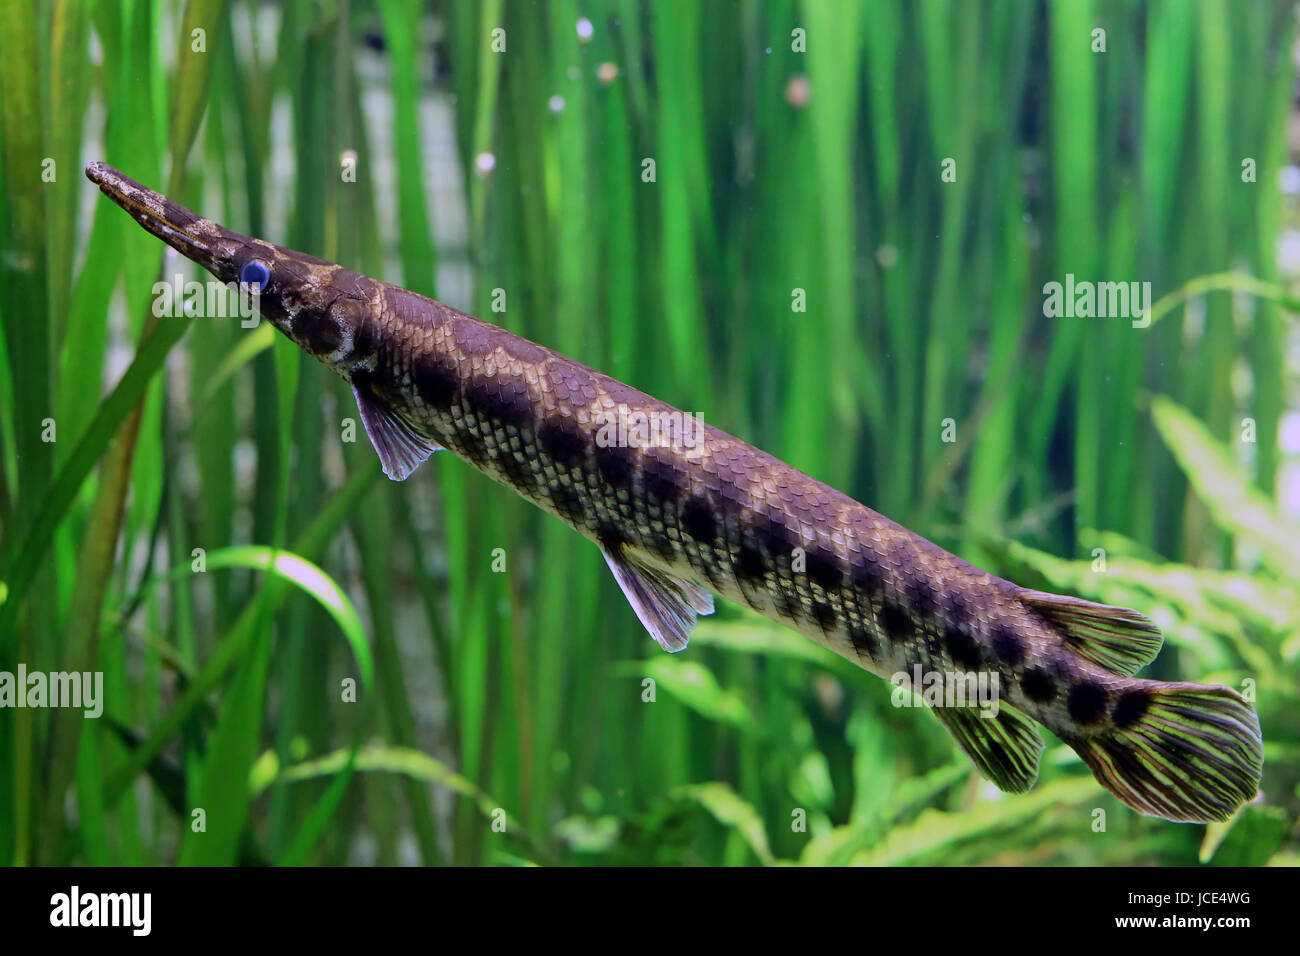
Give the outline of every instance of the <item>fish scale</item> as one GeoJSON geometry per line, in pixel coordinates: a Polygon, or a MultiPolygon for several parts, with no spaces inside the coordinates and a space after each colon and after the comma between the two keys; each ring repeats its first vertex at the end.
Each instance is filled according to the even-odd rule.
{"type": "MultiPolygon", "coordinates": [[[[757,547],[756,525],[791,509],[784,500],[814,481],[786,465],[706,425],[702,450],[696,454],[667,448],[602,448],[596,441],[595,413],[682,414],[675,409],[565,357],[539,347],[519,358],[517,337],[445,307],[435,320],[420,318],[433,335],[412,337],[401,330],[413,320],[379,302],[375,312],[379,334],[405,343],[423,341],[411,357],[414,368],[437,365],[455,385],[439,402],[424,401],[409,417],[431,437],[600,544],[635,548],[646,561],[729,591],[728,596],[759,607],[772,607],[774,591],[795,595],[803,613],[791,620],[808,619],[816,603],[831,603],[839,617],[869,629],[881,639],[879,625],[869,608],[866,622],[847,588],[812,584],[810,575],[779,570],[777,558],[788,568],[790,554],[761,550],[770,567],[759,581],[742,579],[736,561],[744,546],[757,547]],[[694,525],[714,529],[708,536],[688,531],[682,515],[694,513],[694,525]],[[690,482],[686,488],[671,481],[651,482],[666,469],[690,482]],[[580,501],[580,516],[565,503],[580,501]]],[[[839,579],[852,556],[845,545],[791,538],[810,547],[810,562],[828,561],[839,579]]],[[[840,522],[846,507],[868,510],[826,487],[821,520],[812,508],[809,521],[840,522]]],[[[371,385],[390,398],[408,387],[406,375],[371,385]]]]}
{"type": "Polygon", "coordinates": [[[1135,678],[1162,646],[1158,629],[1137,611],[1026,589],[981,570],[873,510],[737,438],[707,424],[688,443],[680,410],[561,354],[425,297],[314,257],[231,231],[184,208],[100,162],[86,175],[148,230],[221,279],[257,287],[259,309],[277,329],[350,383],[368,435],[389,478],[403,480],[435,451],[445,447],[594,541],[649,635],[667,650],[683,650],[699,615],[713,612],[712,591],[791,627],[864,668],[918,692],[979,770],[1004,790],[1021,793],[1035,783],[1043,742],[1035,724],[1044,724],[1077,752],[1102,785],[1139,812],[1196,823],[1227,818],[1256,792],[1262,770],[1262,744],[1255,710],[1232,688],[1135,678]],[[656,443],[610,441],[602,427],[639,416],[678,425],[656,443]],[[952,691],[994,687],[992,699],[953,698],[952,691]]]}

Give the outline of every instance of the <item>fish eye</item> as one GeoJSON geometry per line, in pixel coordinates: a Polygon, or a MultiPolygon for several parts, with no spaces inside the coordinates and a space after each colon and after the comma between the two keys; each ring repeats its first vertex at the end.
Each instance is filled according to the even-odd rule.
{"type": "Polygon", "coordinates": [[[239,274],[239,283],[250,288],[252,291],[259,292],[265,289],[270,279],[269,269],[265,264],[257,260],[250,260],[241,267],[239,274]]]}

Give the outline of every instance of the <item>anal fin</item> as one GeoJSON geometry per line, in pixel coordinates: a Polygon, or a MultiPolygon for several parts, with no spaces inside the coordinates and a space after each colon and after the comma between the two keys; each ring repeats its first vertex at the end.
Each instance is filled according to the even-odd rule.
{"type": "Polygon", "coordinates": [[[676,652],[685,649],[698,616],[712,614],[714,610],[712,595],[695,584],[637,561],[625,548],[601,549],[610,568],[637,616],[652,638],[667,651],[676,652]]]}
{"type": "Polygon", "coordinates": [[[1039,759],[1045,744],[1032,719],[1000,701],[996,717],[984,717],[980,708],[951,707],[936,707],[931,709],[983,775],[1004,791],[1019,793],[1029,790],[1037,779],[1039,759]]]}
{"type": "Polygon", "coordinates": [[[381,403],[366,389],[353,382],[352,387],[365,430],[380,459],[384,474],[394,481],[403,481],[435,451],[442,450],[439,446],[418,435],[398,416],[381,403]]]}

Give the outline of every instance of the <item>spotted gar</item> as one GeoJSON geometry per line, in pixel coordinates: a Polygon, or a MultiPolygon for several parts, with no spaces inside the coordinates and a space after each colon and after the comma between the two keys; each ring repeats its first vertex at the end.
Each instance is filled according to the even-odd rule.
{"type": "Polygon", "coordinates": [[[712,613],[715,593],[788,626],[886,680],[905,673],[942,687],[982,673],[996,678],[996,708],[938,697],[933,711],[982,773],[1006,791],[1025,792],[1037,779],[1042,723],[1077,752],[1103,786],[1136,811],[1178,821],[1221,821],[1256,795],[1262,767],[1261,731],[1252,706],[1231,688],[1135,678],[1162,646],[1160,631],[1137,611],[1024,588],[986,572],[780,460],[631,387],[556,352],[423,296],[306,254],[229,230],[182,207],[103,163],[92,163],[86,175],[142,226],[223,281],[255,290],[259,310],[279,331],[350,383],[366,431],[389,478],[402,481],[437,449],[450,450],[595,542],[649,636],[670,652],[683,650],[699,615],[712,613]]]}

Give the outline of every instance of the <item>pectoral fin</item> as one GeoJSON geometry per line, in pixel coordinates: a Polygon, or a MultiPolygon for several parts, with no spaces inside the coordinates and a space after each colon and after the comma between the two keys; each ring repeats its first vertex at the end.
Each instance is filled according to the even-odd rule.
{"type": "Polygon", "coordinates": [[[654,640],[667,651],[676,652],[685,649],[698,616],[712,614],[714,610],[712,594],[694,584],[662,571],[638,562],[623,549],[603,550],[606,561],[641,622],[654,640]]]}
{"type": "Polygon", "coordinates": [[[385,475],[396,481],[404,480],[435,451],[441,450],[441,447],[416,434],[402,419],[373,397],[368,390],[353,383],[353,390],[364,427],[379,457],[385,475]]]}

